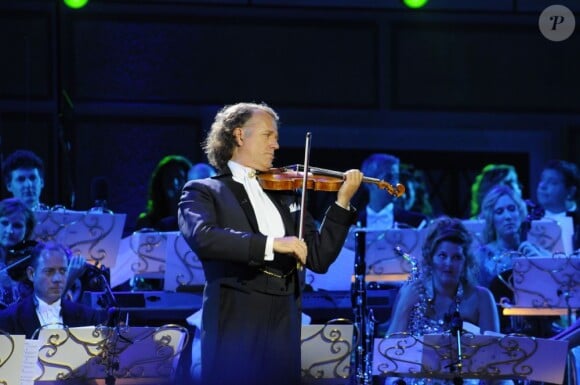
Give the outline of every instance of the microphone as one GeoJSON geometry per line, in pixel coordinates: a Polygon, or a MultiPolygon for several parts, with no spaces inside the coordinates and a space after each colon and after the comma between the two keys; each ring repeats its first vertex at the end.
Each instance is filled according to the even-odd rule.
{"type": "Polygon", "coordinates": [[[92,179],[91,184],[91,195],[94,205],[91,209],[91,211],[100,212],[111,212],[107,208],[107,202],[109,195],[109,183],[105,177],[100,176],[92,179]]]}
{"type": "Polygon", "coordinates": [[[453,334],[457,334],[457,333],[462,331],[463,329],[463,321],[460,315],[459,311],[455,311],[452,316],[450,324],[451,328],[453,334]]]}

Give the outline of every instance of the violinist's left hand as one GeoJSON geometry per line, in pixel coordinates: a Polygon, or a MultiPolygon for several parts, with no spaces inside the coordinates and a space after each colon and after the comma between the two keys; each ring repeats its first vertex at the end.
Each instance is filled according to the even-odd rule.
{"type": "Polygon", "coordinates": [[[67,272],[69,280],[74,280],[80,277],[84,273],[86,266],[86,261],[84,257],[80,255],[75,255],[70,258],[67,268],[67,272]]]}
{"type": "Polygon", "coordinates": [[[518,251],[522,254],[527,257],[551,257],[552,253],[549,251],[532,243],[528,241],[524,241],[519,245],[518,251]]]}
{"type": "Polygon", "coordinates": [[[356,169],[352,169],[344,172],[344,181],[339,190],[337,194],[337,202],[341,207],[346,208],[350,208],[350,202],[352,198],[357,191],[361,184],[363,179],[363,175],[362,172],[356,169]]]}

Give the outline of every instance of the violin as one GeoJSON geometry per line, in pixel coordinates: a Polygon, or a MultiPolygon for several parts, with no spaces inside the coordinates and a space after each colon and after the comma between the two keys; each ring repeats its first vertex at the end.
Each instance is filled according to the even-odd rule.
{"type": "Polygon", "coordinates": [[[39,243],[34,240],[24,240],[6,250],[6,267],[3,269],[7,270],[9,276],[15,281],[22,281],[26,278],[26,269],[29,264],[29,260],[31,256],[32,249],[39,243]]]}
{"type": "MultiPolygon", "coordinates": [[[[262,172],[257,172],[256,177],[264,190],[269,190],[284,191],[300,189],[303,187],[304,172],[299,170],[305,168],[301,165],[293,165],[284,167],[275,168],[262,172]]],[[[344,182],[344,173],[337,171],[314,167],[309,167],[308,177],[306,180],[306,189],[315,191],[334,192],[338,191],[344,182]]],[[[385,181],[375,178],[363,177],[363,182],[377,185],[380,189],[384,189],[390,194],[398,198],[404,194],[406,188],[401,184],[393,185],[385,181]]]]}

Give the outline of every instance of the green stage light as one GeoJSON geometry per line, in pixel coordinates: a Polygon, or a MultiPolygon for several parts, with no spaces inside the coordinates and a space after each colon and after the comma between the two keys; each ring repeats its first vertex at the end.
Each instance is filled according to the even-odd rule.
{"type": "Polygon", "coordinates": [[[410,8],[417,9],[421,8],[426,5],[429,0],[402,0],[404,5],[410,8]]]}
{"type": "Polygon", "coordinates": [[[70,8],[77,9],[79,9],[83,7],[87,4],[89,0],[64,0],[64,4],[70,8]]]}

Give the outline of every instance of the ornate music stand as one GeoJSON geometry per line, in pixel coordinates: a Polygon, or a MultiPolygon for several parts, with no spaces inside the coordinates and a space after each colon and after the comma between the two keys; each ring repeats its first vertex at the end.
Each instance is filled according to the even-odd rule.
{"type": "Polygon", "coordinates": [[[186,329],[177,325],[165,325],[158,328],[140,327],[90,327],[55,329],[42,329],[39,334],[40,348],[38,354],[38,367],[40,374],[35,380],[40,383],[61,380],[85,383],[105,378],[105,384],[154,384],[171,383],[174,379],[176,368],[180,354],[187,341],[188,333],[186,329]]]}
{"type": "Polygon", "coordinates": [[[421,254],[421,247],[424,236],[424,230],[410,229],[383,229],[379,230],[353,227],[337,259],[330,267],[328,272],[324,274],[318,274],[310,271],[306,271],[306,283],[310,284],[314,289],[331,290],[350,290],[352,284],[356,278],[353,274],[352,266],[356,263],[355,232],[365,232],[365,259],[366,263],[365,282],[400,282],[406,280],[411,270],[411,265],[397,254],[394,250],[397,246],[401,247],[405,252],[420,260],[421,254]]]}
{"type": "Polygon", "coordinates": [[[196,254],[190,248],[181,234],[177,233],[174,238],[168,238],[166,249],[166,265],[164,279],[164,290],[176,291],[181,286],[196,287],[194,286],[202,287],[205,283],[205,276],[201,262],[196,254]]]}
{"type": "Polygon", "coordinates": [[[20,384],[21,380],[21,370],[23,365],[25,337],[24,335],[11,335],[0,330],[0,384],[20,384]]]}
{"type": "Polygon", "coordinates": [[[84,256],[88,263],[103,265],[111,268],[115,265],[126,217],[126,214],[119,214],[75,211],[57,208],[53,210],[40,210],[35,212],[37,224],[33,235],[34,239],[42,241],[52,240],[63,244],[70,248],[73,254],[84,256]]]}
{"type": "Polygon", "coordinates": [[[344,319],[334,319],[322,325],[302,325],[301,340],[301,362],[302,384],[346,385],[350,383],[350,376],[351,372],[350,363],[350,358],[353,351],[353,336],[354,327],[352,321],[344,319]]]}
{"type": "Polygon", "coordinates": [[[519,307],[540,308],[580,308],[580,292],[579,288],[580,280],[580,259],[567,257],[557,258],[533,258],[519,257],[514,259],[513,266],[513,278],[515,305],[519,307]]]}
{"type": "MultiPolygon", "coordinates": [[[[461,344],[462,354],[462,366],[461,377],[465,379],[471,378],[495,380],[504,379],[519,379],[548,382],[558,384],[563,382],[568,342],[513,335],[499,336],[466,334],[462,336],[461,344]]],[[[396,333],[387,338],[375,340],[373,359],[373,374],[383,376],[418,377],[453,379],[458,375],[451,370],[457,360],[457,348],[455,339],[450,333],[426,335],[417,338],[407,333],[396,333]]]]}
{"type": "Polygon", "coordinates": [[[566,217],[558,220],[558,221],[551,219],[543,219],[531,221],[530,228],[527,234],[527,240],[534,244],[543,248],[553,253],[562,253],[569,256],[573,251],[572,242],[573,226],[571,217],[566,217]]]}
{"type": "Polygon", "coordinates": [[[205,277],[201,263],[196,255],[189,247],[180,233],[176,232],[138,231],[122,241],[120,252],[122,263],[114,273],[120,273],[127,279],[137,276],[144,278],[163,280],[163,290],[170,291],[175,291],[181,286],[202,286],[205,282],[205,277]]]}

